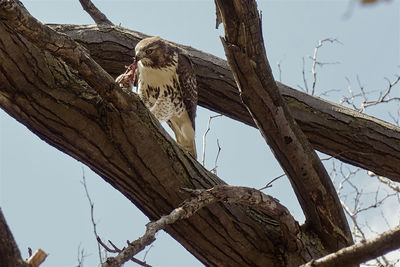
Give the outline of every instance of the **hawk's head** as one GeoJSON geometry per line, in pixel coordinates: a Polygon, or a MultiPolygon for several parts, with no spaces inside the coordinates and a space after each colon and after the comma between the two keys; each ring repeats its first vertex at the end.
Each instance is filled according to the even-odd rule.
{"type": "Polygon", "coordinates": [[[141,62],[145,67],[158,68],[163,68],[168,67],[177,63],[177,47],[176,47],[164,40],[159,37],[151,37],[142,40],[136,45],[135,50],[135,56],[136,62],[141,62]]]}

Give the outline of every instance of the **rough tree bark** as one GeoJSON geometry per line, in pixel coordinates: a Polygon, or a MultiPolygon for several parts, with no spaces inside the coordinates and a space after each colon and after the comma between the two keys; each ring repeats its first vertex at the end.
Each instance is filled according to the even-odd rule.
{"type": "MultiPolygon", "coordinates": [[[[315,149],[353,165],[361,167],[396,181],[400,182],[400,127],[358,112],[356,111],[304,93],[277,82],[278,87],[293,116],[315,149]]],[[[251,126],[256,127],[253,120],[241,101],[237,87],[227,62],[219,58],[187,46],[179,45],[188,51],[194,64],[199,84],[199,105],[222,114],[251,126]]],[[[131,64],[134,48],[138,41],[148,36],[141,33],[115,26],[110,27],[91,25],[50,25],[53,29],[66,34],[87,48],[93,58],[109,73],[114,77],[122,73],[127,65],[131,64]]]]}
{"type": "MultiPolygon", "coordinates": [[[[17,1],[0,0],[0,107],[50,144],[86,164],[134,203],[152,220],[167,214],[190,195],[178,191],[179,188],[207,188],[226,183],[206,170],[178,147],[144,106],[136,95],[122,91],[110,82],[114,79],[93,60],[87,51],[68,38],[35,21],[17,1]]],[[[312,228],[306,232],[296,225],[289,227],[267,213],[237,205],[220,204],[209,205],[190,218],[170,226],[166,230],[204,264],[220,266],[296,266],[328,253],[312,228]]],[[[91,40],[101,44],[112,43],[121,44],[131,37],[117,27],[92,27],[95,31],[84,31],[92,34],[91,40]],[[102,39],[101,31],[114,32],[118,35],[107,35],[112,40],[102,39]]],[[[133,42],[127,46],[121,46],[108,56],[115,62],[132,52],[133,42]]],[[[233,80],[222,80],[219,75],[207,81],[212,84],[227,84],[236,90],[233,80]]],[[[113,71],[106,69],[110,74],[118,74],[124,70],[122,65],[109,64],[117,67],[113,71]]],[[[230,100],[240,103],[238,96],[234,91],[227,91],[222,94],[231,94],[230,100]]],[[[218,107],[215,95],[211,95],[210,105],[218,107]]],[[[91,47],[90,52],[95,60],[95,48],[91,47]]],[[[216,76],[222,68],[215,64],[216,76]]],[[[200,77],[202,89],[206,80],[200,77]]],[[[202,95],[205,104],[207,89],[202,95]]],[[[98,60],[98,64],[105,65],[106,61],[98,60]]],[[[121,62],[127,62],[125,57],[121,62]]]]}
{"type": "Polygon", "coordinates": [[[331,252],[347,246],[354,242],[336,191],[327,172],[299,126],[295,122],[281,96],[272,74],[267,57],[264,45],[260,19],[255,1],[246,1],[216,0],[217,9],[220,11],[225,31],[225,37],[221,39],[230,65],[240,92],[241,99],[290,181],[305,215],[307,228],[309,227],[318,234],[324,244],[331,252]]]}
{"type": "MultiPolygon", "coordinates": [[[[204,168],[179,148],[145,107],[136,95],[124,92],[107,83],[113,78],[91,61],[89,54],[65,36],[52,31],[32,18],[18,2],[2,0],[0,4],[0,34],[2,38],[0,42],[0,106],[11,115],[48,143],[86,164],[134,203],[152,220],[168,213],[187,198],[188,194],[178,192],[179,188],[210,188],[224,182],[204,168]]],[[[326,253],[317,236],[310,233],[302,233],[298,227],[289,228],[267,214],[238,205],[214,204],[198,212],[195,216],[168,227],[167,231],[195,256],[206,265],[254,266],[295,266],[326,253]],[[303,241],[300,236],[309,236],[303,241]]]]}
{"type": "Polygon", "coordinates": [[[30,264],[27,264],[22,258],[19,250],[11,232],[7,224],[1,209],[0,207],[0,266],[4,266],[25,267],[30,267],[30,264]]]}

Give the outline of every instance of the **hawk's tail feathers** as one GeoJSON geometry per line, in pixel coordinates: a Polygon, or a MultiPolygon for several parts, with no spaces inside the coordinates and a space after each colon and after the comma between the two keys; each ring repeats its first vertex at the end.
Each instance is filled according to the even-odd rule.
{"type": "Polygon", "coordinates": [[[188,114],[185,110],[180,116],[174,116],[167,122],[170,127],[174,131],[177,143],[184,149],[190,153],[196,160],[197,158],[197,154],[195,142],[195,132],[191,121],[189,118],[188,114]]]}

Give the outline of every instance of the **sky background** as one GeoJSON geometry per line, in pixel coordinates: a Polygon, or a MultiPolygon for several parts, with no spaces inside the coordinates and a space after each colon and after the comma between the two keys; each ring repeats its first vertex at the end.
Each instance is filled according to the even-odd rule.
{"type": "MultiPolygon", "coordinates": [[[[122,247],[127,239],[134,240],[143,234],[148,219],[121,194],[81,163],[50,146],[0,109],[0,205],[24,258],[29,246],[34,250],[41,248],[50,254],[42,266],[77,266],[78,248],[85,249],[84,266],[98,266],[97,248],[90,219],[90,208],[81,182],[84,169],[90,194],[95,204],[95,216],[99,235],[105,240],[109,239],[122,247]]],[[[370,6],[353,5],[349,15],[349,1],[257,1],[262,14],[263,33],[269,61],[276,79],[296,89],[304,86],[302,72],[304,59],[305,73],[309,86],[312,82],[310,58],[319,39],[335,38],[341,42],[327,43],[319,50],[318,60],[322,62],[338,62],[331,65],[317,66],[317,95],[330,91],[327,98],[336,103],[344,96],[348,96],[348,87],[358,90],[357,76],[372,99],[388,86],[385,77],[393,81],[400,72],[400,30],[399,1],[394,0],[370,6]]],[[[114,24],[190,46],[225,59],[219,36],[223,35],[223,26],[215,30],[215,9],[213,1],[93,1],[114,24]]],[[[212,170],[217,150],[216,139],[220,143],[222,150],[218,160],[218,176],[230,184],[259,188],[283,173],[258,130],[224,117],[212,120],[211,130],[207,136],[206,167],[212,170]]],[[[44,23],[93,24],[92,20],[83,10],[78,1],[48,1],[33,0],[22,1],[31,14],[44,23]]],[[[146,261],[153,266],[203,266],[200,262],[164,232],[160,232],[147,255],[146,261]]],[[[287,178],[280,178],[266,193],[280,200],[301,224],[304,218],[287,178]]],[[[206,129],[209,116],[216,114],[199,107],[196,122],[196,138],[199,161],[202,153],[202,136],[206,129]]],[[[388,112],[396,113],[400,105],[381,105],[370,109],[366,113],[391,122],[388,112]]],[[[397,202],[390,203],[382,211],[387,213],[390,226],[398,224],[400,211],[397,202]]],[[[354,178],[360,188],[373,191],[377,185],[364,174],[354,178]]],[[[378,215],[371,214],[370,225],[379,232],[383,228],[378,215]]],[[[393,89],[392,96],[399,96],[399,85],[393,89]]],[[[329,160],[326,164],[330,171],[334,163],[329,160]]],[[[137,266],[131,262],[124,266],[137,266]]],[[[143,259],[143,253],[136,258],[143,259]]]]}

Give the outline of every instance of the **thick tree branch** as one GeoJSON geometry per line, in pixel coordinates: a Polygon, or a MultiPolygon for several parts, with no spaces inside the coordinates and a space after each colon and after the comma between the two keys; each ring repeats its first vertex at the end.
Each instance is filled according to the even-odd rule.
{"type": "MultiPolygon", "coordinates": [[[[155,235],[159,230],[163,229],[168,225],[175,223],[176,221],[189,218],[199,210],[208,205],[219,202],[242,204],[249,207],[263,211],[277,221],[285,225],[285,228],[289,229],[294,237],[300,232],[296,222],[285,207],[280,204],[278,200],[264,194],[258,190],[250,188],[236,186],[220,185],[207,190],[200,190],[182,189],[196,196],[184,201],[184,203],[167,215],[163,216],[157,221],[151,222],[146,225],[146,231],[144,235],[138,239],[130,243],[128,247],[122,250],[117,256],[108,258],[102,267],[119,267],[129,260],[135,255],[141,251],[155,240],[155,235]]],[[[293,243],[289,246],[297,247],[296,239],[292,239],[293,243]]]]}
{"type": "Polygon", "coordinates": [[[91,0],[79,0],[80,4],[81,2],[82,7],[91,17],[95,22],[96,24],[101,25],[99,24],[109,25],[113,25],[113,23],[109,20],[108,19],[92,2],[91,0]]]}
{"type": "Polygon", "coordinates": [[[25,267],[29,267],[31,265],[22,260],[20,252],[17,246],[13,236],[7,224],[1,209],[0,207],[0,266],[6,266],[25,267]]]}
{"type": "MultiPolygon", "coordinates": [[[[110,78],[105,71],[100,71],[95,65],[92,73],[91,68],[83,69],[67,58],[86,56],[79,47],[66,55],[54,50],[51,42],[44,46],[40,38],[28,36],[29,41],[23,36],[32,34],[16,26],[4,8],[4,3],[10,3],[4,0],[0,2],[0,36],[0,107],[48,143],[87,165],[139,207],[153,221],[170,212],[189,196],[185,193],[177,192],[178,188],[208,188],[225,183],[213,174],[207,171],[196,161],[178,147],[135,94],[127,93],[117,89],[110,92],[101,84],[95,82],[97,75],[99,81],[106,81],[110,78]],[[113,93],[122,99],[123,106],[114,97],[110,97],[113,93]]],[[[297,243],[298,237],[292,234],[295,229],[288,229],[265,213],[238,205],[231,205],[218,203],[205,207],[189,219],[178,222],[166,228],[168,232],[201,261],[206,265],[253,266],[269,265],[284,266],[297,266],[326,253],[321,246],[314,247],[321,242],[311,233],[302,233],[303,236],[311,235],[302,242],[297,243]],[[290,246],[295,243],[299,246],[290,246]]],[[[37,21],[25,20],[23,28],[29,28],[37,26],[37,21]]],[[[36,35],[52,33],[37,27],[36,35]]],[[[57,41],[60,34],[53,36],[47,36],[47,41],[57,41]]],[[[25,10],[20,9],[22,17],[26,17],[25,10]]],[[[84,57],[84,65],[91,60],[84,57]]]]}
{"type": "Polygon", "coordinates": [[[290,180],[305,215],[307,224],[318,234],[327,248],[332,251],[352,244],[352,236],[337,194],[328,174],[301,129],[295,122],[282,99],[278,88],[275,82],[266,56],[261,29],[261,23],[255,1],[217,0],[218,6],[222,15],[225,32],[225,39],[221,39],[230,65],[240,92],[241,99],[249,111],[259,129],[274,153],[281,166],[290,180]]]}
{"type": "MultiPolygon", "coordinates": [[[[319,98],[311,96],[277,82],[279,89],[293,116],[315,149],[335,157],[343,161],[366,169],[396,181],[400,181],[400,128],[391,124],[319,98]]],[[[234,80],[226,61],[211,55],[189,47],[180,45],[189,52],[195,65],[199,86],[199,104],[207,108],[252,126],[256,127],[250,115],[242,103],[234,80]]],[[[53,28],[70,36],[88,48],[92,56],[104,69],[115,77],[124,72],[125,66],[131,64],[131,59],[134,54],[134,48],[137,42],[148,35],[143,34],[118,27],[104,28],[93,26],[63,25],[52,25],[53,28]]]]}
{"type": "Polygon", "coordinates": [[[0,10],[1,20],[6,23],[16,31],[40,48],[50,52],[54,55],[60,57],[78,71],[81,76],[87,80],[90,85],[96,88],[100,95],[106,99],[112,101],[115,106],[120,109],[125,109],[127,106],[126,99],[116,85],[113,78],[95,61],[91,57],[87,50],[68,36],[55,31],[49,27],[44,25],[31,16],[22,4],[18,1],[6,1],[4,0],[0,2],[0,10]]]}
{"type": "MultiPolygon", "coordinates": [[[[153,221],[168,213],[187,198],[187,194],[177,192],[177,188],[208,188],[225,183],[207,171],[175,145],[173,141],[135,95],[123,92],[110,83],[110,76],[91,61],[90,55],[66,38],[44,28],[35,21],[26,18],[25,10],[19,10],[24,25],[14,21],[3,8],[13,1],[0,0],[0,7],[0,91],[0,107],[50,144],[86,164],[138,206],[153,221]],[[59,42],[65,42],[70,45],[66,54],[59,42]],[[41,34],[48,35],[40,38],[34,37],[41,34]]],[[[236,205],[218,203],[205,207],[192,217],[167,227],[167,231],[187,249],[206,265],[218,265],[241,266],[254,265],[296,266],[326,253],[313,233],[301,232],[298,237],[291,236],[295,229],[287,229],[263,212],[236,205]],[[299,245],[294,248],[290,244],[299,245]]],[[[117,27],[103,28],[88,26],[89,31],[81,31],[82,35],[92,42],[88,46],[91,53],[112,75],[123,72],[125,62],[130,60],[130,55],[139,37],[117,27]],[[111,53],[103,53],[108,44],[112,46],[111,53]]],[[[233,79],[231,84],[224,77],[231,75],[224,62],[209,55],[214,66],[212,79],[199,78],[206,83],[231,87],[232,91],[205,92],[211,96],[215,94],[222,96],[228,94],[242,109],[233,79]],[[221,62],[226,68],[218,67],[221,62]]],[[[191,50],[193,58],[199,62],[204,62],[199,53],[191,50]]],[[[210,107],[222,99],[211,97],[210,107]]],[[[225,106],[227,113],[231,112],[229,106],[225,106]]],[[[197,73],[207,72],[206,68],[197,73]]]]}
{"type": "Polygon", "coordinates": [[[398,226],[391,230],[381,234],[375,238],[344,248],[334,253],[325,256],[321,258],[310,262],[306,264],[302,265],[302,267],[318,267],[341,266],[348,266],[362,263],[367,261],[378,257],[396,249],[400,248],[400,226],[398,226]]]}

